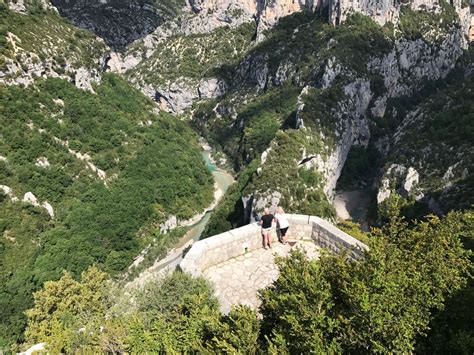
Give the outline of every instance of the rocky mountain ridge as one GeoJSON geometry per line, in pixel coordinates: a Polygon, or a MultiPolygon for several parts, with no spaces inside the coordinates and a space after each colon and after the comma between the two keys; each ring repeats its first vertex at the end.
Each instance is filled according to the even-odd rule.
{"type": "MultiPolygon", "coordinates": [[[[275,205],[283,202],[297,206],[294,191],[285,187],[269,187],[261,181],[267,179],[265,161],[278,151],[274,133],[270,133],[268,142],[260,148],[246,146],[249,125],[239,112],[245,111],[248,104],[272,91],[281,93],[289,84],[293,103],[284,111],[293,112],[290,121],[283,117],[277,119],[278,124],[300,131],[299,153],[294,156],[286,169],[315,171],[319,181],[317,189],[302,182],[301,188],[321,190],[330,201],[351,147],[375,144],[382,155],[386,154],[388,136],[372,138],[372,126],[385,117],[394,99],[411,95],[421,89],[426,82],[445,78],[468,45],[470,17],[469,8],[457,0],[451,4],[436,1],[390,2],[361,2],[329,1],[317,3],[280,0],[271,2],[253,1],[242,2],[205,0],[186,3],[170,2],[159,7],[153,2],[125,3],[119,0],[103,2],[72,3],[57,0],[56,4],[61,12],[80,25],[79,9],[96,10],[104,6],[111,10],[128,12],[134,5],[159,17],[155,30],[142,38],[151,28],[142,33],[131,26],[125,25],[125,31],[138,39],[121,53],[104,51],[96,63],[96,69],[78,68],[72,80],[89,89],[91,85],[81,83],[100,80],[100,70],[109,70],[122,73],[148,96],[157,102],[160,110],[190,117],[202,134],[217,127],[234,133],[223,139],[212,133],[207,137],[223,147],[238,137],[238,148],[224,149],[225,153],[238,156],[229,160],[240,161],[236,170],[241,170],[254,158],[265,151],[251,184],[246,187],[243,200],[251,205],[243,207],[248,211],[258,210],[268,203],[275,205]],[[384,30],[368,42],[367,48],[362,48],[369,37],[353,39],[359,46],[346,42],[351,28],[369,27],[359,36],[371,36],[381,24],[384,30]],[[354,12],[371,17],[375,25],[354,18],[354,12]],[[203,115],[199,107],[210,101],[214,107],[203,115]],[[339,25],[339,29],[325,26],[325,22],[339,25]],[[338,97],[336,101],[327,100],[328,96],[338,97]],[[353,57],[354,51],[359,53],[359,58],[353,57]]],[[[94,30],[110,39],[102,27],[94,30]]],[[[86,11],[81,15],[95,21],[86,11]]]]}
{"type": "MultiPolygon", "coordinates": [[[[321,64],[308,68],[304,57],[298,56],[298,44],[285,49],[274,47],[278,53],[268,51],[269,48],[255,49],[252,54],[246,57],[236,69],[236,75],[229,81],[238,83],[238,88],[231,88],[227,94],[227,98],[215,104],[214,114],[207,114],[206,122],[215,122],[219,119],[245,130],[246,123],[239,120],[235,103],[242,94],[242,86],[257,95],[267,90],[278,89],[286,82],[299,87],[299,92],[292,127],[300,131],[303,138],[294,141],[301,151],[288,162],[292,166],[280,167],[280,173],[291,175],[291,171],[314,170],[321,174],[321,188],[330,200],[333,196],[337,181],[351,147],[356,146],[366,147],[371,140],[371,127],[384,119],[390,101],[395,98],[409,96],[418,91],[428,82],[445,78],[453,68],[467,46],[465,27],[460,25],[459,14],[466,17],[466,9],[440,8],[437,15],[432,15],[432,24],[423,23],[424,19],[417,23],[420,29],[419,33],[408,32],[407,19],[419,13],[404,7],[397,29],[399,35],[392,37],[386,35],[378,38],[374,33],[364,33],[365,37],[374,36],[373,42],[380,41],[380,47],[375,43],[359,53],[360,58],[352,57],[348,59],[341,46],[350,45],[339,41],[337,35],[330,37],[315,53],[321,64]],[[317,101],[324,101],[327,94],[335,97],[326,105],[320,105],[317,101]],[[235,99],[228,98],[235,94],[235,99]]],[[[262,155],[260,166],[252,179],[252,183],[244,190],[243,203],[251,205],[243,207],[248,211],[260,210],[267,205],[275,206],[279,204],[298,206],[298,202],[303,196],[296,197],[289,186],[275,188],[275,184],[264,182],[276,180],[270,176],[277,173],[274,169],[275,163],[266,168],[271,156],[282,154],[278,147],[281,143],[277,137],[262,155]]],[[[298,42],[299,29],[296,25],[291,39],[298,42]]],[[[382,150],[385,148],[382,139],[379,144],[382,150]]],[[[220,143],[223,147],[226,141],[221,139],[220,143]]],[[[308,191],[309,185],[303,185],[308,191]]],[[[306,41],[303,36],[299,41],[306,41]]]]}
{"type": "Polygon", "coordinates": [[[90,33],[70,25],[60,18],[55,7],[47,1],[39,1],[32,4],[22,1],[10,2],[6,3],[12,11],[8,13],[3,9],[0,15],[6,26],[1,29],[5,42],[0,52],[0,82],[9,85],[20,85],[27,86],[31,84],[38,78],[45,78],[58,77],[74,82],[78,88],[93,91],[93,84],[100,82],[102,72],[106,70],[106,64],[110,54],[110,50],[103,41],[90,33]],[[29,22],[29,15],[36,17],[36,22],[29,22]]]}

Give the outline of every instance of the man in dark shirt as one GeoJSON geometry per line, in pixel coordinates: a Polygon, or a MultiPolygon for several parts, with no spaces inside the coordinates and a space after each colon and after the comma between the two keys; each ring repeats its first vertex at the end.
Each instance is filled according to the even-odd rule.
{"type": "Polygon", "coordinates": [[[275,218],[272,213],[271,215],[268,208],[264,208],[264,213],[261,218],[259,224],[260,224],[262,228],[263,248],[266,249],[271,248],[271,241],[270,234],[272,226],[272,224],[275,220],[275,218]]]}

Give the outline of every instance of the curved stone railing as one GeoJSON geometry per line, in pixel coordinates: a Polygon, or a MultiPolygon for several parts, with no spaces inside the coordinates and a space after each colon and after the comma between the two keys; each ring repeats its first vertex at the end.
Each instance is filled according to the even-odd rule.
{"type": "MultiPolygon", "coordinates": [[[[183,259],[179,266],[184,271],[190,273],[195,276],[199,276],[209,267],[239,256],[262,247],[262,241],[260,227],[256,222],[248,225],[225,232],[194,243],[183,259]]],[[[331,251],[335,253],[339,253],[343,250],[349,250],[349,255],[351,259],[359,259],[368,248],[366,245],[339,229],[329,222],[315,216],[291,214],[286,214],[290,224],[289,238],[298,240],[311,240],[320,247],[331,251]]],[[[276,232],[273,230],[271,235],[274,242],[277,238],[276,232]]]]}

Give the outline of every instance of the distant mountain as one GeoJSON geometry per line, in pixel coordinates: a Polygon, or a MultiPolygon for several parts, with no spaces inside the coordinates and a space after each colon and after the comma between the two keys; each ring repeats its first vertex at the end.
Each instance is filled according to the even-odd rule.
{"type": "Polygon", "coordinates": [[[182,8],[185,4],[185,0],[170,0],[166,1],[138,0],[128,1],[120,0],[80,1],[58,0],[53,0],[52,3],[58,9],[60,14],[77,26],[81,28],[90,30],[100,37],[104,39],[107,44],[113,48],[119,50],[124,48],[129,44],[138,39],[144,37],[152,32],[162,23],[177,16],[182,8]]]}

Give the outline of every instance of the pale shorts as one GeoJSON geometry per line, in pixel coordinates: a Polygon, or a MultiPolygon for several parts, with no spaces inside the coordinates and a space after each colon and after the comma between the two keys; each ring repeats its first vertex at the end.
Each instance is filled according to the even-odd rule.
{"type": "Polygon", "coordinates": [[[261,231],[262,235],[266,234],[270,232],[272,228],[271,227],[269,228],[262,228],[261,231]]]}

